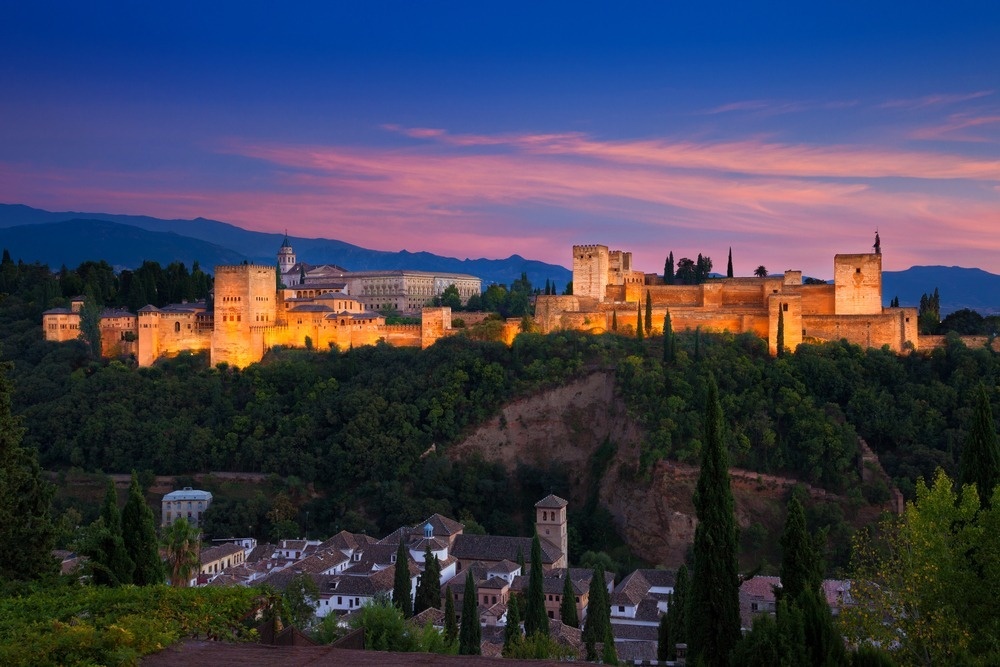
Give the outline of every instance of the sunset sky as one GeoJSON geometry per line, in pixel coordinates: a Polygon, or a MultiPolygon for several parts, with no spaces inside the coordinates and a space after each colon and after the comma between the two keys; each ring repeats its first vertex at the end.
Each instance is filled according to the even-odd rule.
{"type": "Polygon", "coordinates": [[[661,272],[665,256],[709,255],[722,272],[732,245],[737,275],[749,275],[758,265],[831,278],[834,252],[866,252],[880,230],[886,270],[921,264],[976,266],[1000,274],[1000,2],[799,2],[755,8],[756,3],[330,2],[314,6],[267,2],[37,2],[5,5],[0,22],[0,201],[50,209],[217,219],[255,230],[338,239],[382,250],[423,250],[461,258],[522,256],[568,265],[572,243],[598,243],[633,251],[637,269],[661,272]]]}

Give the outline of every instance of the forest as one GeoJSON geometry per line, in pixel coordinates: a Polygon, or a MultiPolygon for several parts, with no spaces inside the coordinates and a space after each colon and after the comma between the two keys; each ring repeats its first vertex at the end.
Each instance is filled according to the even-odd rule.
{"type": "MultiPolygon", "coordinates": [[[[23,421],[25,446],[37,449],[41,465],[49,470],[184,475],[210,471],[243,471],[274,475],[273,492],[243,499],[220,498],[208,524],[220,533],[253,531],[261,537],[307,532],[327,534],[341,528],[382,533],[439,511],[494,533],[523,533],[532,502],[550,491],[567,492],[566,470],[521,468],[511,476],[498,465],[480,460],[450,461],[446,450],[515,397],[526,397],[596,369],[614,369],[618,390],[646,433],[636,469],[642,475],[657,459],[699,460],[706,375],[717,377],[724,417],[723,436],[734,465],[751,470],[789,475],[816,486],[879,503],[889,490],[861,484],[858,469],[858,435],[868,442],[905,496],[913,498],[917,478],[930,479],[938,466],[954,477],[976,386],[985,381],[995,411],[1000,365],[989,348],[968,349],[956,336],[930,354],[899,355],[840,342],[800,346],[795,353],[771,359],[763,341],[753,336],[695,332],[672,334],[668,352],[662,335],[641,340],[612,333],[597,336],[572,332],[520,335],[511,347],[459,334],[423,351],[379,345],[332,353],[278,348],[248,369],[209,366],[205,355],[185,355],[140,369],[130,359],[95,360],[82,342],[58,344],[41,340],[40,313],[80,287],[109,295],[93,262],[68,272],[75,282],[68,293],[61,272],[13,262],[6,256],[0,267],[4,295],[0,304],[0,357],[13,362],[14,411],[23,421]]],[[[583,519],[573,541],[578,550],[601,550],[607,541],[583,519]]],[[[188,285],[199,270],[160,271],[188,285]]],[[[167,278],[157,289],[173,295],[175,282],[167,278]]]]}

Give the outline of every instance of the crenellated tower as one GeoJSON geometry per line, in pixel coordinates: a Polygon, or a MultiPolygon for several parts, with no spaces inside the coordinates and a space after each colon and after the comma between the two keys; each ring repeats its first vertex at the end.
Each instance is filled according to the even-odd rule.
{"type": "Polygon", "coordinates": [[[212,335],[211,360],[213,366],[224,362],[241,368],[261,359],[265,351],[264,330],[274,325],[276,317],[276,279],[274,266],[244,264],[233,266],[217,266],[215,272],[214,326],[212,335]]]}

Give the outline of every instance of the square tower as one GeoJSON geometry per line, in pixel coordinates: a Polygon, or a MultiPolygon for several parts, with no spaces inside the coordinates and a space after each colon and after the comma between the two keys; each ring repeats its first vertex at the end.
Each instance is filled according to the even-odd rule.
{"type": "Polygon", "coordinates": [[[578,296],[591,297],[596,298],[600,303],[604,301],[609,278],[610,260],[608,247],[601,245],[574,245],[573,250],[573,295],[578,296]]]}
{"type": "Polygon", "coordinates": [[[566,567],[568,560],[568,528],[567,513],[568,501],[552,494],[535,504],[536,512],[536,519],[535,528],[540,539],[546,541],[560,549],[561,557],[558,563],[554,562],[552,567],[566,567]]]}
{"type": "Polygon", "coordinates": [[[882,255],[875,253],[866,254],[839,254],[834,257],[835,307],[835,315],[869,315],[882,313],[882,255]]]}
{"type": "Polygon", "coordinates": [[[214,325],[212,337],[212,364],[227,363],[241,368],[260,360],[264,353],[263,330],[274,325],[276,317],[277,283],[276,266],[244,264],[233,266],[216,266],[215,271],[214,300],[214,325]]]}

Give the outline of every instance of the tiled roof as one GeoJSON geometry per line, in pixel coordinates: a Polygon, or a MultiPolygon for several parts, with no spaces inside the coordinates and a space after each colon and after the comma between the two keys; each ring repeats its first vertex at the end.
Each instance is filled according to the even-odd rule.
{"type": "Polygon", "coordinates": [[[568,501],[557,496],[550,494],[535,504],[535,507],[539,509],[559,509],[568,506],[568,501]]]}
{"type": "Polygon", "coordinates": [[[615,641],[615,649],[620,664],[636,664],[651,663],[657,659],[657,640],[647,640],[643,641],[615,641]]]}
{"type": "Polygon", "coordinates": [[[445,613],[439,609],[433,608],[428,608],[410,618],[407,623],[417,627],[422,627],[429,623],[433,626],[438,627],[443,627],[445,623],[445,613]]]}
{"type": "Polygon", "coordinates": [[[743,582],[740,587],[740,593],[751,598],[768,602],[773,602],[775,599],[774,587],[781,588],[780,578],[773,576],[756,576],[743,582]]]}
{"type": "Polygon", "coordinates": [[[442,515],[435,513],[413,528],[422,531],[424,526],[429,523],[433,527],[435,536],[443,536],[450,537],[464,531],[464,524],[442,515]]]}
{"type": "Polygon", "coordinates": [[[657,587],[661,588],[665,587],[674,588],[676,581],[676,571],[663,569],[640,569],[639,571],[645,580],[649,583],[651,587],[657,587]]]}
{"type": "Polygon", "coordinates": [[[290,309],[289,312],[332,312],[332,310],[329,306],[321,304],[300,304],[290,309]]]}
{"type": "MultiPolygon", "coordinates": [[[[517,561],[519,553],[526,559],[530,554],[532,538],[484,535],[469,535],[464,533],[456,537],[452,549],[452,554],[462,560],[479,560],[497,562],[502,560],[517,561]]],[[[555,562],[561,555],[559,548],[541,539],[542,562],[548,564],[555,562]]]]}
{"type": "Polygon", "coordinates": [[[246,560],[247,563],[255,563],[264,560],[270,560],[277,548],[277,546],[273,544],[261,544],[257,546],[247,555],[246,560]]]}
{"type": "Polygon", "coordinates": [[[214,546],[201,550],[200,559],[203,564],[211,562],[243,551],[242,547],[233,543],[226,543],[220,545],[214,546]]]}
{"type": "Polygon", "coordinates": [[[489,566],[489,571],[494,573],[505,574],[512,574],[520,569],[520,565],[514,562],[505,559],[497,563],[489,566]]]}
{"type": "Polygon", "coordinates": [[[637,570],[626,576],[616,587],[610,599],[611,605],[619,605],[636,606],[644,599],[649,590],[650,585],[641,572],[637,570]]]}
{"type": "Polygon", "coordinates": [[[649,640],[656,641],[658,638],[658,626],[640,625],[628,623],[616,622],[616,619],[612,618],[611,623],[612,633],[617,641],[636,641],[649,640]]]}
{"type": "Polygon", "coordinates": [[[319,551],[294,563],[291,568],[301,572],[321,573],[349,561],[349,557],[338,550],[332,548],[324,551],[319,551]]]}

